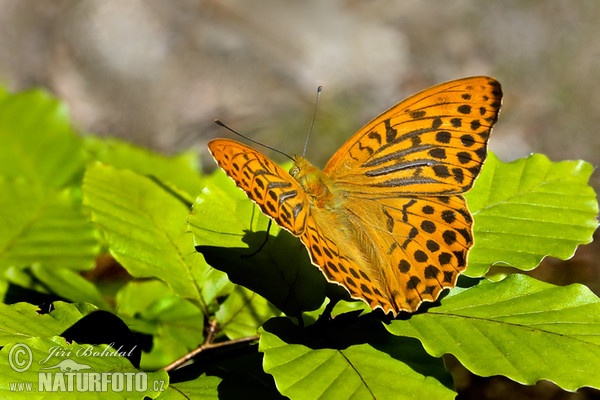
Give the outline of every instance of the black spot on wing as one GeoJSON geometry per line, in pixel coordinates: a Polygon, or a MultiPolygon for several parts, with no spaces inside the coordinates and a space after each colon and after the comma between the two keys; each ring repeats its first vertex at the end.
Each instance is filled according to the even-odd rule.
{"type": "Polygon", "coordinates": [[[397,135],[397,130],[391,126],[390,119],[385,119],[384,123],[386,130],[386,141],[387,143],[391,143],[396,139],[397,135]]]}
{"type": "Polygon", "coordinates": [[[423,118],[426,114],[427,113],[423,110],[416,110],[418,111],[414,111],[410,112],[410,117],[413,119],[418,119],[423,118]]]}
{"type": "Polygon", "coordinates": [[[469,105],[463,104],[457,108],[457,111],[462,114],[470,114],[471,112],[471,106],[469,105]]]}

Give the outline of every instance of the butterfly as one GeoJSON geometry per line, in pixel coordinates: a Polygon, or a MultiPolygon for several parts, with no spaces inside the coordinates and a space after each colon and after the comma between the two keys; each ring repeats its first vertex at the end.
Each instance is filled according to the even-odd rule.
{"type": "Polygon", "coordinates": [[[487,155],[487,143],[501,105],[502,93],[500,84],[491,77],[477,76],[450,81],[429,88],[402,101],[369,122],[338,149],[321,171],[302,156],[296,156],[289,173],[259,152],[234,140],[216,139],[209,142],[208,147],[216,162],[263,212],[281,227],[299,238],[308,250],[312,263],[321,270],[328,281],[343,286],[352,298],[364,301],[374,310],[378,308],[395,316],[401,311],[415,312],[421,303],[435,301],[443,289],[454,287],[460,273],[466,269],[468,253],[473,244],[472,219],[463,194],[471,188],[487,155]]]}

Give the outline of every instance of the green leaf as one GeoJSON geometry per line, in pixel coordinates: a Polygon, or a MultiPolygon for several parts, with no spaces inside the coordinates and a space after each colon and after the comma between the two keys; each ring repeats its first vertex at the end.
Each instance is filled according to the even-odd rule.
{"type": "Polygon", "coordinates": [[[8,305],[0,303],[0,319],[2,322],[0,329],[0,347],[9,343],[21,341],[33,337],[48,337],[60,335],[68,326],[72,325],[85,315],[97,309],[93,306],[84,304],[77,305],[60,302],[53,302],[54,310],[46,314],[38,314],[39,309],[37,306],[27,303],[17,303],[12,305],[8,305]]]}
{"type": "Polygon", "coordinates": [[[386,327],[392,334],[418,338],[430,355],[439,357],[447,353],[453,354],[470,371],[481,376],[503,375],[520,383],[531,385],[542,379],[552,381],[564,389],[573,391],[585,386],[600,388],[600,370],[598,362],[600,358],[600,300],[587,287],[577,284],[561,287],[548,284],[520,274],[514,274],[497,283],[482,281],[478,286],[465,290],[457,290],[443,300],[440,307],[430,308],[427,313],[414,315],[408,320],[394,320],[386,327]]]}
{"type": "Polygon", "coordinates": [[[15,179],[20,177],[44,187],[61,188],[74,183],[80,179],[83,168],[83,151],[81,145],[81,141],[71,130],[66,106],[51,97],[45,92],[38,90],[33,90],[12,95],[5,93],[0,94],[0,164],[0,170],[4,177],[15,179]]]}
{"type": "Polygon", "coordinates": [[[127,169],[148,177],[154,177],[164,184],[185,191],[186,202],[193,203],[193,197],[188,200],[188,196],[195,196],[203,187],[198,164],[198,155],[192,151],[169,157],[141,148],[115,138],[100,138],[89,136],[84,139],[84,144],[87,150],[94,159],[121,169],[127,169]]]}
{"type": "Polygon", "coordinates": [[[6,181],[0,177],[0,206],[3,218],[0,227],[0,271],[10,267],[23,267],[31,265],[40,265],[47,268],[66,268],[82,270],[91,268],[99,248],[93,226],[82,213],[74,208],[68,192],[59,193],[20,181],[6,181]]]}
{"type": "Polygon", "coordinates": [[[153,335],[153,346],[150,352],[142,354],[141,367],[147,370],[151,370],[161,368],[195,348],[203,342],[204,314],[197,306],[177,295],[174,290],[162,282],[156,281],[130,282],[117,293],[116,302],[119,316],[123,318],[132,330],[153,335]]]}
{"type": "Polygon", "coordinates": [[[297,238],[272,224],[266,244],[268,219],[260,211],[222,172],[218,171],[206,179],[206,186],[198,197],[188,220],[190,230],[194,236],[194,243],[198,251],[202,252],[208,263],[214,267],[227,273],[231,281],[244,286],[258,293],[288,315],[297,315],[303,310],[317,309],[324,302],[326,282],[320,271],[310,263],[306,250],[297,238]]]}
{"type": "Polygon", "coordinates": [[[168,375],[165,371],[149,372],[141,372],[133,367],[126,358],[114,354],[101,356],[98,354],[110,354],[114,350],[108,345],[88,345],[70,344],[60,337],[34,338],[23,340],[18,343],[5,346],[0,352],[0,398],[14,398],[22,393],[24,399],[53,397],[62,398],[76,393],[77,398],[88,399],[102,399],[109,395],[113,398],[131,399],[135,398],[142,399],[146,396],[156,398],[160,393],[155,388],[168,386],[168,375]],[[13,384],[33,382],[34,392],[16,393],[10,388],[13,384]],[[15,370],[14,365],[25,367],[28,356],[31,360],[31,365],[23,371],[15,370]],[[67,368],[82,368],[73,372],[61,370],[61,364],[67,368]],[[127,386],[128,374],[131,380],[131,386],[127,386]],[[11,352],[15,348],[22,351],[17,357],[18,351],[11,352]],[[78,385],[86,390],[77,390],[78,385]],[[98,385],[94,386],[94,381],[98,381],[98,385]],[[106,381],[106,385],[99,384],[106,381]]]}
{"type": "Polygon", "coordinates": [[[509,163],[503,163],[490,153],[473,190],[466,194],[469,207],[473,215],[475,244],[469,254],[467,276],[476,277],[484,276],[492,264],[509,265],[522,270],[532,270],[547,255],[562,259],[570,259],[578,245],[591,242],[593,233],[597,227],[598,205],[594,191],[587,183],[594,167],[582,161],[567,161],[552,163],[546,156],[538,154],[509,163]]]}
{"type": "Polygon", "coordinates": [[[91,211],[92,219],[103,233],[108,243],[110,252],[115,258],[132,276],[140,278],[156,277],[167,283],[182,297],[192,299],[205,310],[205,305],[201,293],[204,275],[210,269],[199,254],[195,253],[191,236],[185,232],[188,212],[187,206],[150,179],[126,170],[119,170],[106,165],[96,164],[89,167],[86,172],[83,185],[84,203],[91,211]]]}
{"type": "Polygon", "coordinates": [[[45,268],[35,265],[31,267],[31,274],[40,281],[49,289],[54,293],[60,294],[61,298],[67,299],[76,303],[90,303],[106,310],[110,310],[111,306],[103,297],[96,286],[78,273],[66,268],[45,268]]]}
{"type": "Polygon", "coordinates": [[[217,321],[221,330],[226,334],[229,339],[235,339],[258,334],[258,328],[267,320],[280,314],[278,310],[265,299],[257,294],[241,286],[237,286],[222,305],[216,314],[217,321]]]}
{"type": "MultiPolygon", "coordinates": [[[[205,185],[195,202],[188,220],[189,227],[193,234],[195,242],[215,246],[230,247],[243,246],[248,253],[259,247],[265,239],[266,235],[254,235],[252,243],[245,241],[245,237],[248,232],[266,231],[268,220],[260,211],[230,179],[220,170],[218,170],[206,178],[205,185]]],[[[272,226],[276,235],[279,229],[277,226],[272,226]]]]}
{"type": "Polygon", "coordinates": [[[42,91],[30,91],[12,95],[4,92],[0,94],[0,168],[0,184],[2,219],[0,226],[0,269],[4,278],[18,285],[46,293],[49,288],[69,299],[92,301],[104,307],[108,306],[88,283],[85,293],[69,284],[74,282],[59,279],[58,274],[68,275],[84,283],[72,270],[82,271],[92,267],[99,250],[95,231],[88,218],[82,214],[79,185],[83,170],[83,152],[80,140],[71,130],[66,107],[42,91]]]}
{"type": "Polygon", "coordinates": [[[318,346],[301,343],[299,339],[306,338],[307,332],[294,334],[286,320],[279,318],[268,321],[261,329],[261,338],[258,350],[264,353],[263,370],[273,376],[280,392],[292,399],[347,399],[453,399],[457,394],[441,384],[439,380],[423,374],[445,375],[441,361],[429,358],[415,340],[396,338],[379,334],[382,329],[380,322],[375,321],[365,324],[364,320],[357,324],[343,329],[336,329],[332,332],[321,333],[320,337],[329,336],[337,345],[318,346]],[[370,343],[352,342],[343,343],[350,336],[356,335],[358,330],[366,332],[370,343]]]}

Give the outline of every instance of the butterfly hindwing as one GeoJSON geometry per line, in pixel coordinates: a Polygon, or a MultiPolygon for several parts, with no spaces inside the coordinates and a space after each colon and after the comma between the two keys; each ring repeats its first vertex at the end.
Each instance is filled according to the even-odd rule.
{"type": "Polygon", "coordinates": [[[442,289],[454,287],[459,274],[465,270],[468,252],[473,243],[472,234],[472,218],[466,207],[466,203],[462,196],[443,197],[409,197],[400,199],[364,200],[364,208],[372,208],[371,215],[377,215],[386,223],[374,225],[365,220],[361,221],[369,231],[369,238],[383,250],[376,258],[381,270],[387,291],[393,300],[395,310],[415,311],[423,301],[436,301],[442,289]]]}
{"type": "Polygon", "coordinates": [[[384,200],[356,199],[349,207],[324,215],[322,210],[316,209],[307,221],[307,231],[300,237],[308,249],[313,263],[319,267],[330,282],[335,282],[344,286],[354,299],[362,299],[374,309],[381,308],[384,312],[415,311],[423,301],[435,301],[442,289],[454,286],[459,274],[465,269],[468,250],[472,244],[471,230],[472,220],[462,196],[390,198],[384,200]]]}
{"type": "MultiPolygon", "coordinates": [[[[352,298],[365,301],[373,309],[380,308],[387,312],[396,313],[397,307],[392,303],[388,292],[384,289],[380,274],[375,273],[366,267],[358,247],[348,247],[357,243],[347,236],[340,242],[342,236],[339,231],[327,224],[319,223],[311,214],[307,221],[307,228],[300,238],[309,251],[312,263],[320,269],[329,282],[344,286],[352,298]]],[[[375,267],[374,264],[367,267],[375,267]]],[[[363,230],[355,232],[359,233],[363,230]]]]}

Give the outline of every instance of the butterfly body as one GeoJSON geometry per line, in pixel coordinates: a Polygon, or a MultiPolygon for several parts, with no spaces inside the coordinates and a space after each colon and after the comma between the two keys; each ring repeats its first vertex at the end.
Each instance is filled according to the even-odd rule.
{"type": "Polygon", "coordinates": [[[385,312],[415,311],[423,301],[435,301],[443,289],[454,287],[459,274],[466,268],[467,254],[472,245],[472,219],[462,194],[471,187],[486,156],[488,138],[499,111],[502,94],[498,83],[489,77],[472,77],[440,84],[408,98],[377,117],[351,137],[332,157],[321,172],[303,157],[296,157],[289,173],[255,150],[243,144],[227,139],[217,139],[209,142],[209,149],[217,162],[260,208],[283,228],[298,236],[309,251],[312,263],[318,267],[329,281],[345,287],[353,298],[363,300],[373,309],[380,308],[385,312]]]}
{"type": "Polygon", "coordinates": [[[294,164],[289,172],[292,177],[297,180],[307,194],[312,207],[325,208],[332,210],[340,206],[341,199],[334,186],[320,170],[312,165],[306,158],[297,155],[294,159],[294,164]]]}

